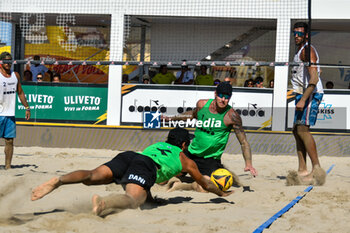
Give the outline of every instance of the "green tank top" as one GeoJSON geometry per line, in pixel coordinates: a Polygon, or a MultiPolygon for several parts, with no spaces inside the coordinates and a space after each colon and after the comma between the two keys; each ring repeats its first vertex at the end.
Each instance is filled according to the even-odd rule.
{"type": "Polygon", "coordinates": [[[157,171],[157,176],[156,183],[160,183],[168,180],[174,176],[180,173],[182,169],[182,165],[180,159],[180,153],[182,150],[178,147],[165,142],[158,142],[146,148],[141,154],[147,156],[153,160],[154,162],[158,164],[160,168],[157,171]]]}
{"type": "Polygon", "coordinates": [[[204,107],[198,111],[197,116],[197,120],[202,122],[202,126],[195,129],[195,136],[190,145],[188,149],[190,153],[199,157],[208,158],[221,159],[222,154],[224,151],[228,141],[232,126],[227,127],[224,123],[224,117],[227,112],[232,108],[228,105],[225,111],[221,113],[214,114],[209,111],[209,107],[213,100],[208,100],[204,107]]]}

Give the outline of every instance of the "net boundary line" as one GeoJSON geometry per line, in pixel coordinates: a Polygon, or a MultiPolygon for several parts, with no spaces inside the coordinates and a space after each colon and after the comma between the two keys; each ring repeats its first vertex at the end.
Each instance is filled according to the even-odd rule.
{"type": "MultiPolygon", "coordinates": [[[[259,233],[263,232],[264,229],[269,228],[271,224],[285,213],[287,212],[305,196],[309,192],[313,189],[313,185],[310,185],[305,189],[303,194],[298,196],[284,207],[269,219],[253,231],[253,233],[259,233]]],[[[336,164],[332,164],[326,172],[327,174],[328,175],[335,165],[336,164]]]]}
{"type": "Polygon", "coordinates": [[[199,66],[203,65],[210,66],[272,66],[270,67],[279,66],[307,66],[311,64],[307,62],[277,62],[255,61],[188,61],[184,62],[168,61],[153,61],[149,62],[141,61],[97,61],[75,60],[62,60],[58,61],[52,60],[43,61],[27,60],[0,60],[0,64],[16,64],[35,65],[39,64],[44,65],[126,65],[149,66],[155,66],[166,65],[170,67],[173,66],[199,66]]]}
{"type": "Polygon", "coordinates": [[[23,60],[0,60],[0,64],[15,64],[34,65],[38,64],[45,65],[70,65],[74,66],[79,65],[125,65],[148,66],[154,66],[167,65],[168,67],[191,66],[199,66],[203,65],[210,66],[228,66],[226,67],[235,66],[268,66],[272,67],[285,66],[307,66],[314,65],[329,68],[336,68],[341,67],[346,68],[350,68],[350,64],[342,64],[320,63],[296,62],[277,62],[255,61],[199,61],[176,62],[166,61],[155,61],[151,62],[137,61],[96,61],[74,60],[62,60],[58,61],[52,60],[45,61],[23,60]]]}

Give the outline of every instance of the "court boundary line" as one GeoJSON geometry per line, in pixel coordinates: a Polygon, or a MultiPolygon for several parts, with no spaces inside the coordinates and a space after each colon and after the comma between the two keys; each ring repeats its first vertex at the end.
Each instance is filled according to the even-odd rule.
{"type": "MultiPolygon", "coordinates": [[[[252,232],[255,233],[260,233],[264,231],[264,229],[269,228],[272,224],[273,222],[279,218],[296,204],[309,192],[313,189],[313,185],[310,185],[305,189],[303,194],[298,196],[289,203],[274,215],[261,225],[252,232]]],[[[326,171],[327,175],[328,175],[335,165],[336,164],[332,164],[328,170],[326,171]]]]}

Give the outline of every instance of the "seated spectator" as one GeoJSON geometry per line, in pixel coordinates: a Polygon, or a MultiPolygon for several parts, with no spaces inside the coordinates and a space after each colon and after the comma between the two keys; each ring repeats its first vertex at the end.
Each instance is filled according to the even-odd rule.
{"type": "Polygon", "coordinates": [[[145,74],[141,77],[143,78],[142,81],[143,84],[149,84],[150,82],[150,76],[147,74],[145,74]]]}
{"type": "Polygon", "coordinates": [[[269,88],[274,88],[274,80],[270,80],[269,83],[269,88]]]}
{"type": "Polygon", "coordinates": [[[245,87],[254,87],[255,85],[254,80],[253,79],[249,79],[245,81],[244,86],[245,87]]]}
{"type": "Polygon", "coordinates": [[[61,79],[61,75],[58,73],[54,73],[52,77],[51,82],[58,83],[59,83],[61,79]]]}
{"type": "Polygon", "coordinates": [[[123,74],[122,77],[122,83],[129,83],[129,78],[128,74],[123,74]]]}
{"type": "MultiPolygon", "coordinates": [[[[43,79],[45,77],[45,73],[48,73],[50,76],[50,81],[52,78],[53,73],[45,66],[40,64],[33,64],[32,66],[31,64],[30,70],[32,73],[33,81],[36,82],[38,74],[42,74],[43,79]]],[[[39,55],[35,55],[34,57],[34,61],[40,61],[40,57],[39,55]]]]}
{"type": "Polygon", "coordinates": [[[215,79],[214,81],[214,85],[217,86],[222,82],[218,79],[215,79]]]}
{"type": "Polygon", "coordinates": [[[211,74],[207,74],[207,66],[205,65],[201,65],[200,70],[200,74],[196,77],[195,82],[196,85],[207,85],[212,86],[214,84],[213,77],[211,74]]]}
{"type": "Polygon", "coordinates": [[[155,75],[152,79],[152,82],[158,84],[170,84],[176,80],[176,78],[172,73],[168,73],[168,70],[166,65],[161,65],[159,69],[159,73],[155,75]]]}
{"type": "MultiPolygon", "coordinates": [[[[193,74],[190,69],[189,69],[187,65],[183,65],[182,67],[181,65],[181,70],[176,73],[176,79],[175,84],[180,84],[189,85],[193,84],[194,80],[193,74]]],[[[184,62],[187,60],[183,60],[184,62]]]]}
{"type": "Polygon", "coordinates": [[[24,78],[24,81],[32,81],[32,76],[33,78],[32,72],[29,70],[25,70],[23,74],[24,78]]]}
{"type": "Polygon", "coordinates": [[[334,87],[334,83],[332,81],[328,81],[325,86],[326,86],[326,89],[333,89],[334,87]]]}
{"type": "Polygon", "coordinates": [[[255,87],[260,88],[264,88],[263,83],[263,78],[259,76],[260,77],[257,77],[254,81],[255,83],[255,87]]]}
{"type": "Polygon", "coordinates": [[[44,77],[43,76],[40,72],[39,74],[37,74],[36,78],[37,82],[43,82],[44,77]]]}

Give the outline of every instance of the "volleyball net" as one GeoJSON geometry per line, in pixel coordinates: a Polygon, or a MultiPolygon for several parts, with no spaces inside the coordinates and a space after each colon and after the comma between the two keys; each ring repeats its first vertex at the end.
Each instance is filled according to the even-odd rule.
{"type": "MultiPolygon", "coordinates": [[[[73,112],[72,121],[102,122],[106,119],[107,99],[107,84],[116,76],[110,75],[110,66],[119,66],[123,83],[142,85],[144,78],[153,79],[160,71],[160,66],[165,64],[174,77],[185,65],[192,72],[195,80],[201,73],[201,66],[205,65],[207,74],[211,75],[213,81],[223,81],[228,79],[235,87],[251,87],[248,82],[259,83],[268,90],[264,95],[253,100],[247,98],[245,103],[232,103],[240,106],[243,114],[253,112],[245,115],[252,117],[252,127],[256,129],[271,124],[271,110],[260,116],[256,107],[269,105],[272,110],[273,89],[268,89],[275,78],[277,67],[285,67],[290,71],[284,80],[290,79],[292,66],[307,65],[309,63],[297,63],[293,60],[296,50],[293,28],[294,23],[302,21],[309,24],[309,39],[320,55],[321,77],[324,87],[328,88],[327,83],[331,82],[334,89],[347,89],[350,81],[349,50],[347,43],[350,32],[350,24],[345,20],[328,20],[312,19],[310,12],[311,0],[281,1],[209,1],[203,0],[200,5],[195,5],[195,1],[189,1],[187,7],[184,3],[174,2],[165,2],[160,4],[155,1],[126,2],[122,13],[117,11],[120,1],[105,1],[106,4],[89,4],[92,2],[72,2],[73,8],[78,7],[77,13],[61,14],[54,9],[62,9],[67,1],[56,2],[49,0],[43,3],[42,13],[38,13],[38,6],[33,6],[37,13],[27,13],[18,1],[14,0],[7,12],[2,5],[0,15],[0,52],[8,51],[12,54],[13,60],[0,62],[13,64],[12,69],[20,73],[29,100],[37,103],[40,95],[50,95],[53,91],[62,96],[62,103],[56,104],[65,110],[60,117],[49,103],[37,104],[38,114],[34,119],[67,121],[66,112],[73,112]],[[43,81],[40,85],[32,71],[33,66],[45,66],[51,73],[44,74],[43,81]],[[62,84],[71,87],[58,92],[52,84],[54,74],[59,74],[62,84]],[[87,119],[86,111],[97,112],[87,119]],[[255,125],[256,115],[260,120],[259,125],[255,125]],[[94,95],[102,88],[101,95],[94,95]],[[87,103],[77,107],[77,103],[87,103]],[[51,114],[43,113],[42,109],[51,114]],[[88,89],[89,85],[95,89],[88,89]]],[[[159,98],[154,97],[157,92],[153,91],[149,99],[145,100],[146,87],[133,87],[133,93],[141,92],[136,100],[130,95],[122,99],[122,105],[127,107],[121,117],[121,123],[132,124],[140,122],[142,110],[155,108],[154,103],[159,103],[164,93],[169,94],[169,89],[175,90],[174,95],[187,95],[186,87],[174,87],[163,91],[159,91],[159,98]],[[129,114],[137,112],[137,119],[131,121],[129,114]]],[[[195,106],[194,99],[202,98],[199,85],[191,85],[191,91],[200,90],[194,98],[192,94],[174,105],[174,109],[187,109],[195,106]]],[[[324,104],[325,120],[332,111],[328,106],[337,102],[339,96],[335,94],[332,100],[329,94],[324,104]]],[[[235,100],[245,99],[246,93],[257,91],[245,89],[235,100]]],[[[123,86],[122,95],[131,91],[123,86]]],[[[173,100],[170,98],[163,101],[168,105],[173,100]]],[[[338,129],[345,129],[345,125],[340,125],[338,129]]],[[[347,122],[332,119],[336,122],[347,122]]]]}

